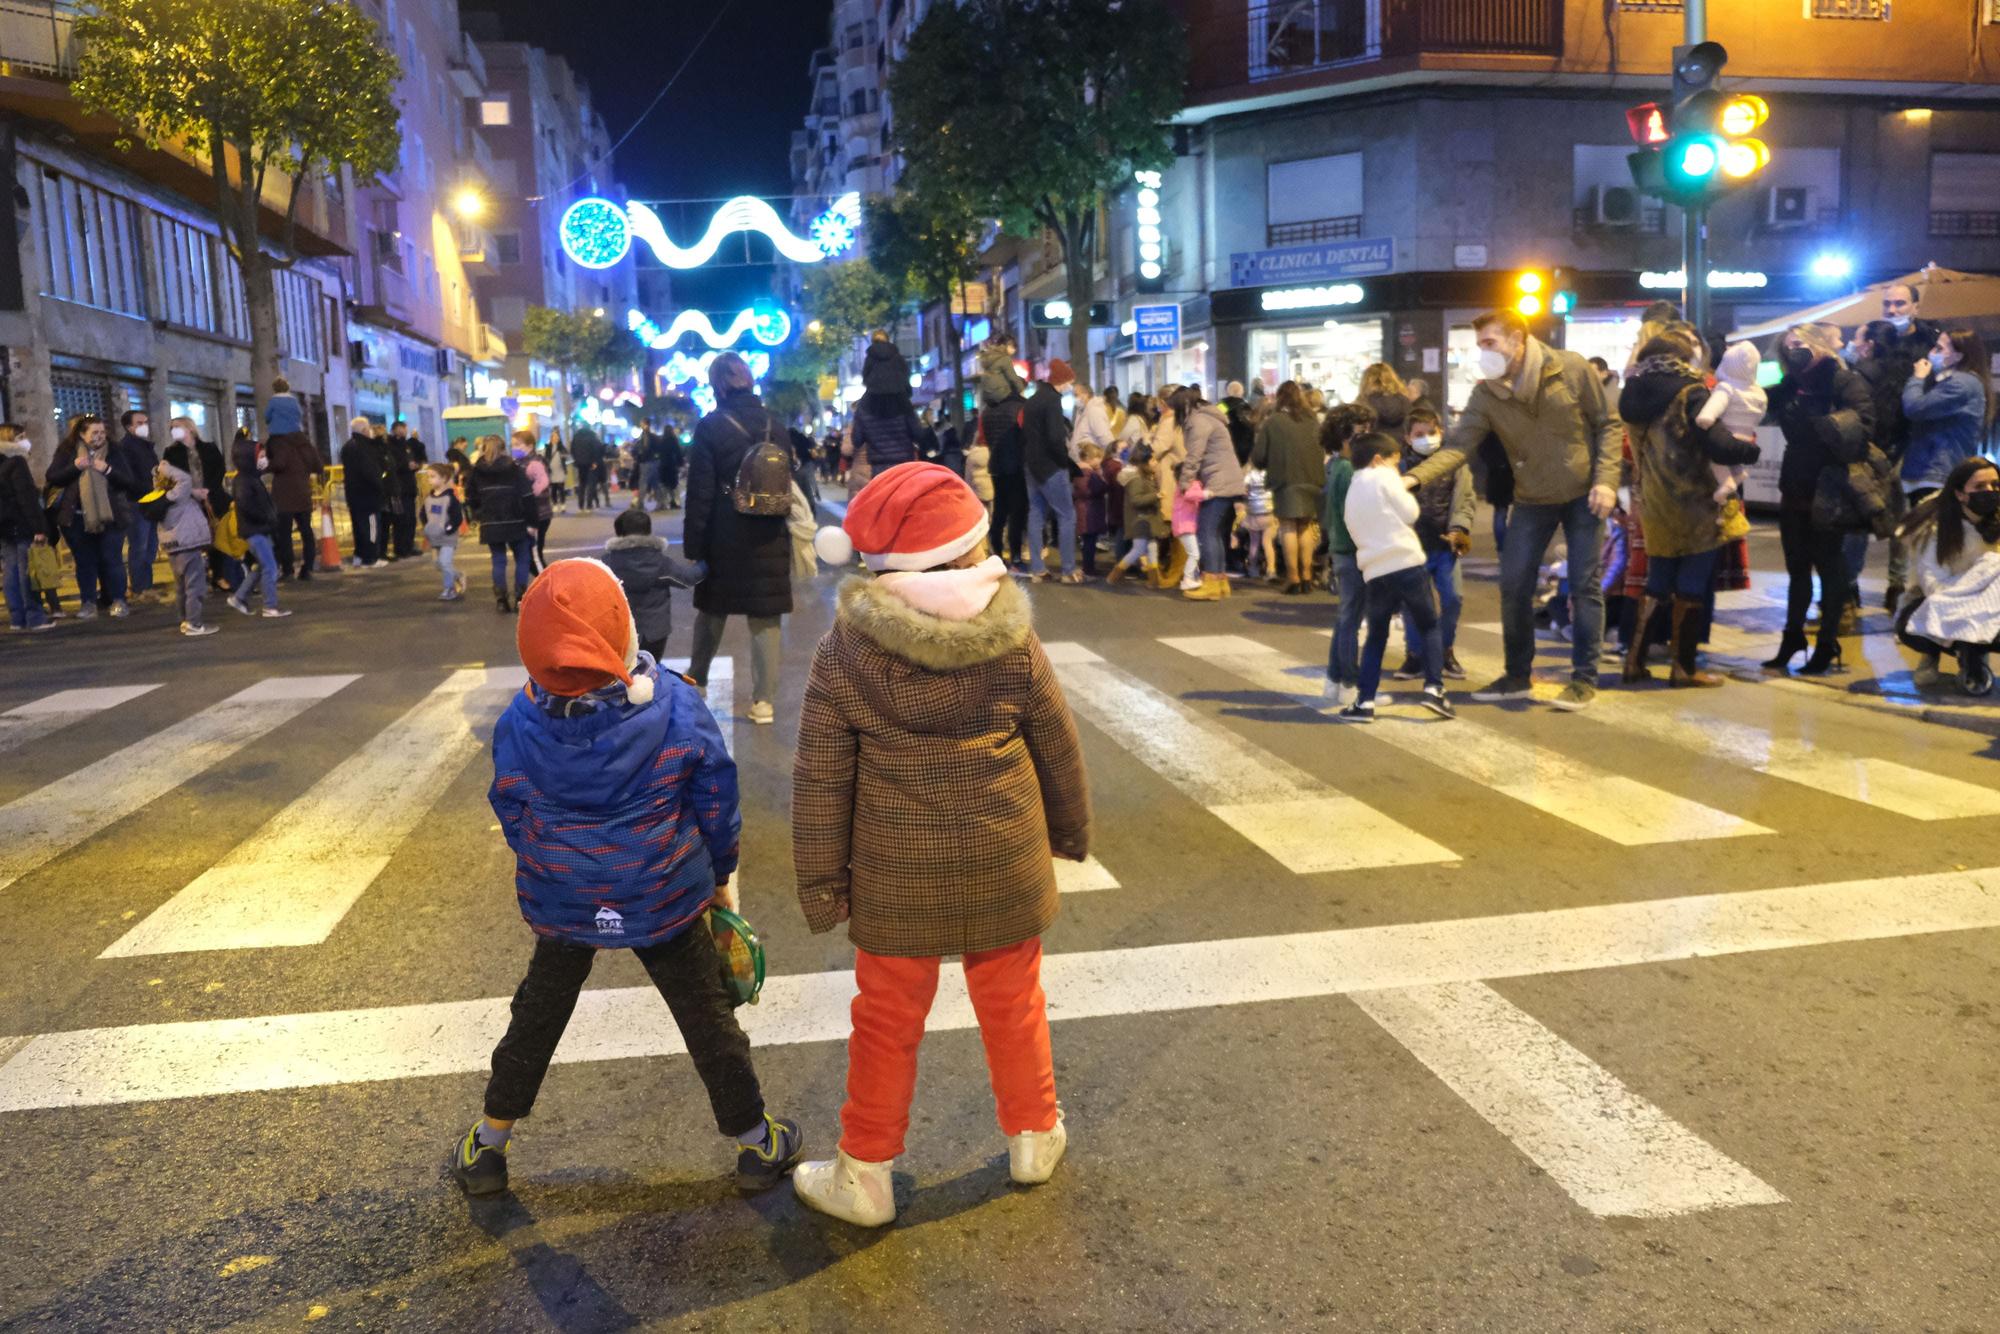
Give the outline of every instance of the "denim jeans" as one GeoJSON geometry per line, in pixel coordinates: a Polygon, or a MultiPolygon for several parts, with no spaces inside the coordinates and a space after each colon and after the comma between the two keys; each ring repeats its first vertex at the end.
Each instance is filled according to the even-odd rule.
{"type": "MultiPolygon", "coordinates": [[[[782,617],[747,617],[751,645],[753,702],[774,703],[782,640],[782,617]]],[[[706,688],[710,666],[719,648],[727,619],[726,615],[697,611],[693,632],[688,675],[706,688]]]]}
{"type": "Polygon", "coordinates": [[[489,544],[492,567],[492,581],[496,593],[504,593],[507,588],[507,558],[510,547],[514,556],[515,574],[514,587],[517,594],[526,592],[531,580],[534,557],[534,540],[531,532],[506,545],[489,544]]]}
{"type": "Polygon", "coordinates": [[[442,592],[449,594],[456,588],[457,575],[455,567],[456,539],[448,539],[446,544],[435,547],[436,560],[443,580],[442,592]]]}
{"type": "Polygon", "coordinates": [[[1226,570],[1227,547],[1225,541],[1225,531],[1227,520],[1240,497],[1207,497],[1200,504],[1197,519],[1197,523],[1201,568],[1204,575],[1222,576],[1226,570]]]}
{"type": "Polygon", "coordinates": [[[1721,552],[1717,549],[1703,553],[1674,557],[1648,555],[1646,595],[1662,601],[1672,597],[1705,601],[1713,591],[1715,571],[1721,552]]]}
{"type": "Polygon", "coordinates": [[[1501,554],[1501,603],[1506,675],[1525,679],[1530,676],[1534,655],[1534,600],[1540,564],[1558,528],[1565,534],[1573,614],[1572,667],[1574,680],[1594,686],[1598,675],[1603,625],[1603,595],[1600,573],[1603,521],[1590,513],[1587,495],[1563,504],[1517,504],[1512,507],[1507,544],[1501,554]]]}
{"type": "MultiPolygon", "coordinates": [[[[1462,591],[1459,579],[1457,555],[1447,547],[1428,554],[1425,568],[1431,577],[1440,610],[1439,631],[1442,651],[1448,655],[1455,648],[1455,636],[1462,609],[1462,591]]],[[[1406,616],[1402,619],[1406,657],[1417,661],[1421,655],[1421,635],[1412,617],[1406,616]]]]}
{"type": "Polygon", "coordinates": [[[49,620],[36,599],[29,578],[29,554],[33,546],[29,540],[0,539],[0,573],[4,573],[4,595],[11,625],[19,630],[43,624],[49,620]]]}
{"type": "Polygon", "coordinates": [[[123,530],[108,528],[97,534],[89,534],[79,518],[66,529],[64,535],[76,561],[81,607],[93,608],[97,605],[101,579],[103,593],[113,603],[122,602],[126,596],[126,571],[123,559],[123,530]]]}
{"type": "Polygon", "coordinates": [[[1028,517],[1029,563],[1032,574],[1046,573],[1043,551],[1043,539],[1047,517],[1052,514],[1056,521],[1062,573],[1066,576],[1077,573],[1076,526],[1075,504],[1071,481],[1066,471],[1059,470],[1040,482],[1030,482],[1028,494],[1028,517]]]}
{"type": "Polygon", "coordinates": [[[1373,701],[1379,688],[1381,669],[1392,623],[1400,613],[1414,621],[1420,636],[1423,677],[1426,687],[1441,690],[1443,653],[1437,602],[1429,571],[1420,565],[1368,580],[1365,587],[1368,633],[1362,652],[1358,684],[1360,701],[1373,701]]]}
{"type": "MultiPolygon", "coordinates": [[[[632,950],[669,1008],[697,1073],[707,1091],[718,1131],[732,1137],[759,1126],[765,1107],[752,1062],[749,1041],[736,1020],[730,994],[724,989],[713,934],[699,919],[687,929],[665,941],[632,950]]],[[[485,1115],[503,1121],[528,1115],[599,951],[549,938],[540,938],[511,1004],[510,1026],[494,1051],[484,1103],[485,1115]]]]}
{"type": "Polygon", "coordinates": [[[131,526],[126,532],[126,564],[129,589],[134,596],[154,588],[154,563],[158,553],[157,525],[143,516],[135,514],[131,526]]]}
{"type": "MultiPolygon", "coordinates": [[[[264,608],[269,609],[278,607],[278,577],[279,571],[271,536],[267,534],[246,535],[250,558],[256,565],[261,588],[264,608]]],[[[247,602],[248,588],[239,588],[236,596],[247,602]]]]}
{"type": "Polygon", "coordinates": [[[1327,675],[1330,682],[1354,687],[1359,682],[1359,631],[1365,615],[1365,586],[1355,554],[1329,551],[1333,584],[1339,600],[1330,648],[1327,675]]]}

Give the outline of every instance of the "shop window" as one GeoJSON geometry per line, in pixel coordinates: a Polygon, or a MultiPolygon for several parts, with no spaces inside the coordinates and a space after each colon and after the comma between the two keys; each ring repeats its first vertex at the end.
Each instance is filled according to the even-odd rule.
{"type": "Polygon", "coordinates": [[[1931,160],[1930,181],[1929,230],[1933,237],[2000,237],[2000,153],[1934,153],[1931,160]]]}
{"type": "Polygon", "coordinates": [[[1267,167],[1267,245],[1301,244],[1360,236],[1363,210],[1363,154],[1356,152],[1271,164],[1267,167]]]}
{"type": "Polygon", "coordinates": [[[1382,321],[1378,317],[1349,320],[1322,320],[1292,328],[1252,330],[1250,342],[1250,372],[1271,392],[1287,379],[1322,391],[1330,402],[1351,402],[1358,393],[1362,373],[1369,365],[1384,360],[1385,341],[1382,321]]]}

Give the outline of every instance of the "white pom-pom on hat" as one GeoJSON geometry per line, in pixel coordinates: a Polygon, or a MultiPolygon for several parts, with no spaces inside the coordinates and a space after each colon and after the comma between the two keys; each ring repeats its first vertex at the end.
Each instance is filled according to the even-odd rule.
{"type": "Polygon", "coordinates": [[[631,705],[642,706],[651,703],[655,697],[655,687],[651,674],[636,674],[626,689],[626,698],[631,705]]]}
{"type": "Polygon", "coordinates": [[[814,549],[820,560],[831,566],[843,566],[851,563],[855,556],[855,549],[851,540],[841,527],[827,526],[819,529],[813,540],[814,549]]]}

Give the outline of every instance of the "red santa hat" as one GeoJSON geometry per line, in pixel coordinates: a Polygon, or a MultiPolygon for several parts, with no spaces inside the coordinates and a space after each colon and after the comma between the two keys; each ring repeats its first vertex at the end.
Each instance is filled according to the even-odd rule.
{"type": "Polygon", "coordinates": [[[579,697],[618,681],[625,684],[628,702],[644,705],[655,697],[651,675],[633,675],[638,665],[639,641],[636,626],[621,584],[611,569],[600,561],[588,558],[563,560],[550,565],[520,599],[516,647],[531,678],[551,695],[579,697]]]}
{"type": "Polygon", "coordinates": [[[990,524],[984,506],[960,475],[937,464],[910,461],[876,474],[851,501],[842,528],[822,528],[814,541],[821,558],[833,566],[847,563],[858,551],[869,568],[876,571],[921,571],[944,565],[972,550],[986,535],[990,524]]]}

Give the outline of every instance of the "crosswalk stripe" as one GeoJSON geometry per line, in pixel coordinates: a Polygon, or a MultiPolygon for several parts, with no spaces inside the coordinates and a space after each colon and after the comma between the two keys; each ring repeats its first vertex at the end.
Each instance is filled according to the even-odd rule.
{"type": "Polygon", "coordinates": [[[1598,1216],[1663,1217],[1721,1208],[1787,1202],[1783,1195],[1677,1122],[1483,982],[1461,981],[1425,986],[1352,993],[1357,1004],[1490,1123],[1528,1155],[1583,1207],[1598,1216]]]}
{"type": "Polygon", "coordinates": [[[1072,708],[1179,789],[1292,872],[1310,873],[1458,861],[1458,855],[1250,742],[1076,644],[1061,642],[1046,646],[1072,708]]]}
{"type": "MultiPolygon", "coordinates": [[[[1463,919],[1045,956],[1043,980],[1056,1023],[1365,993],[1364,1006],[1485,1114],[1587,1206],[1654,1212],[1685,1196],[1659,1180],[1663,1157],[1636,1143],[1672,1123],[1650,1120],[1624,1126],[1575,1119],[1588,1108],[1630,1111],[1604,1075],[1486,1005],[1457,1026],[1422,1020],[1426,1003],[1435,1011],[1465,983],[2000,927],[2000,867],[1969,871],[1708,895],[1463,919]],[[1548,1142],[1565,1120],[1581,1137],[1608,1136],[1631,1151],[1592,1154],[1548,1142]],[[1536,1114],[1519,1099],[1566,1085],[1570,1106],[1536,1114]],[[1466,1043],[1487,1048],[1482,1067],[1462,1070],[1466,1043]],[[1639,1190],[1620,1190],[1615,1171],[1637,1172],[1639,1190]],[[1485,1041],[1481,1028],[1506,1027],[1510,1041],[1485,1041]],[[1567,1152],[1577,1170],[1557,1172],[1551,1164],[1567,1152]]],[[[509,1016],[506,996],[467,1001],[78,1030],[0,1041],[0,1112],[110,1105],[483,1071],[509,1016]]],[[[651,987],[585,990],[555,1058],[566,1063],[682,1054],[685,1047],[651,987]]],[[[758,1006],[738,1012],[759,1047],[845,1040],[854,976],[840,971],[772,977],[758,1006]]],[[[946,969],[927,1025],[933,1032],[977,1026],[958,970],[946,969]]],[[[1750,1202],[1711,1188],[1716,1204],[1750,1202]]],[[[1710,1163],[1706,1183],[1725,1181],[1710,1163]]]]}
{"type": "MultiPolygon", "coordinates": [[[[1648,697],[1601,691],[1588,716],[1671,746],[1720,759],[1784,781],[1922,821],[2000,815],[2000,790],[1925,771],[1882,757],[1858,755],[1800,737],[1780,737],[1771,729],[1689,710],[1655,693],[1648,697]]],[[[1480,674],[1500,671],[1500,661],[1460,647],[1461,660],[1480,674]]]]}
{"type": "MultiPolygon", "coordinates": [[[[1591,763],[1519,739],[1461,716],[1454,722],[1411,721],[1384,715],[1367,734],[1396,748],[1624,847],[1767,834],[1772,831],[1733,815],[1640,782],[1591,763]]],[[[1211,636],[1160,640],[1164,645],[1213,663],[1255,687],[1286,697],[1318,712],[1327,707],[1319,691],[1326,667],[1298,659],[1250,639],[1211,636]]]]}
{"type": "Polygon", "coordinates": [[[1116,889],[1121,887],[1115,876],[1093,855],[1088,855],[1082,863],[1059,859],[1053,861],[1058,893],[1074,893],[1116,889]]]}
{"type": "Polygon", "coordinates": [[[0,753],[23,746],[90,716],[138,698],[161,688],[158,684],[72,689],[58,692],[19,706],[0,714],[0,753]]]}
{"type": "Polygon", "coordinates": [[[103,958],[200,951],[309,946],[325,941],[465,765],[481,751],[501,710],[528,679],[519,667],[457,670],[428,696],[327,773],[307,791],[105,950],[103,958]]]}
{"type": "Polygon", "coordinates": [[[0,890],[96,833],[129,815],[235,753],[239,749],[360,678],[354,674],[269,678],[0,808],[0,890]]]}

